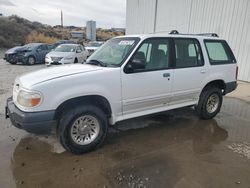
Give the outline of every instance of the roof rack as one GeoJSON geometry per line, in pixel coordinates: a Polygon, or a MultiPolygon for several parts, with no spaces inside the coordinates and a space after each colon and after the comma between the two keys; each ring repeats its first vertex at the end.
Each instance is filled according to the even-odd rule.
{"type": "Polygon", "coordinates": [[[206,36],[215,37],[219,37],[218,34],[214,33],[207,33],[193,34],[184,34],[180,33],[176,30],[173,30],[169,32],[169,34],[173,34],[184,35],[191,35],[206,36]]]}

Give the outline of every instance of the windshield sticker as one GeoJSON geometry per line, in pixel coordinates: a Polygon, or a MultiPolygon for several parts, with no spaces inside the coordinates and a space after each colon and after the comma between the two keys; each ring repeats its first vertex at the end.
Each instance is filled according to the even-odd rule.
{"type": "Polygon", "coordinates": [[[133,40],[122,40],[124,41],[120,41],[119,44],[120,45],[133,45],[135,41],[133,40]]]}

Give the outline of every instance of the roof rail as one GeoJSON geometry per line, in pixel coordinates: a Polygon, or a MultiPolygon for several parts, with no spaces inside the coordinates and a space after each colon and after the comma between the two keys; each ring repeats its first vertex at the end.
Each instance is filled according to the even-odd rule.
{"type": "Polygon", "coordinates": [[[173,30],[169,32],[169,34],[173,34],[184,35],[191,35],[206,36],[215,37],[219,37],[218,34],[214,33],[207,33],[193,34],[186,34],[180,33],[176,30],[173,30]]]}
{"type": "Polygon", "coordinates": [[[205,36],[218,37],[219,37],[218,34],[214,33],[201,33],[196,35],[205,36]]]}

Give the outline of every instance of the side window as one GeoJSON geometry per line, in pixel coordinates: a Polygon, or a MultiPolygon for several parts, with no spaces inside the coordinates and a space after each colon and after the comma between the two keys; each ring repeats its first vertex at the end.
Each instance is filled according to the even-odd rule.
{"type": "Polygon", "coordinates": [[[137,53],[141,53],[142,54],[143,53],[145,55],[146,61],[147,62],[151,61],[150,60],[151,52],[152,44],[150,43],[144,43],[137,52],[137,53]]]}
{"type": "Polygon", "coordinates": [[[193,39],[175,38],[177,39],[174,39],[176,55],[176,68],[183,68],[200,66],[204,65],[203,57],[202,54],[200,46],[198,41],[193,39]]]}
{"type": "Polygon", "coordinates": [[[38,47],[39,50],[43,50],[44,51],[48,49],[46,45],[42,45],[38,47]]]}
{"type": "Polygon", "coordinates": [[[227,45],[225,41],[207,40],[205,40],[205,44],[209,58],[210,63],[213,65],[219,64],[223,64],[234,63],[235,60],[232,54],[232,52],[228,45],[227,45]]]}
{"type": "Polygon", "coordinates": [[[169,41],[168,39],[156,38],[154,39],[148,39],[143,42],[143,43],[135,53],[132,58],[133,59],[142,59],[144,62],[145,60],[145,67],[138,71],[144,71],[165,69],[169,67],[169,41]]]}

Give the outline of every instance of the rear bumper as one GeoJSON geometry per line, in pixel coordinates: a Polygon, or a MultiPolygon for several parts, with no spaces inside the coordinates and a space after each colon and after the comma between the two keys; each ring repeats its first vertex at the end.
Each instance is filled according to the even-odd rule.
{"type": "Polygon", "coordinates": [[[229,82],[225,84],[225,89],[223,94],[225,95],[233,91],[237,88],[237,82],[235,81],[233,82],[229,82]]]}
{"type": "Polygon", "coordinates": [[[26,131],[37,134],[46,134],[51,132],[55,127],[57,122],[54,118],[55,112],[54,110],[50,111],[34,112],[24,112],[17,108],[13,102],[12,98],[8,98],[7,101],[6,109],[5,114],[6,118],[10,118],[11,122],[15,127],[26,130],[26,131]]]}

